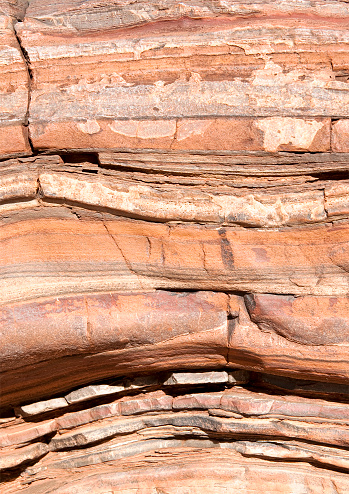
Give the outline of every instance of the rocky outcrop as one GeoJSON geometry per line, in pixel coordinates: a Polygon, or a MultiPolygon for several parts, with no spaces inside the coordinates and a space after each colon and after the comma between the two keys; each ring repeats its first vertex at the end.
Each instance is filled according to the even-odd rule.
{"type": "Polygon", "coordinates": [[[0,451],[1,493],[45,494],[86,493],[240,493],[345,494],[349,488],[349,296],[349,84],[349,4],[345,1],[162,1],[145,2],[112,0],[75,2],[0,0],[0,221],[0,354],[1,366],[0,451]]]}

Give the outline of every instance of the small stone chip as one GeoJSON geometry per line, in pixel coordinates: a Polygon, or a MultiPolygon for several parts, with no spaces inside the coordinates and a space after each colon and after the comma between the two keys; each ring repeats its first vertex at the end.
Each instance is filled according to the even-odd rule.
{"type": "Polygon", "coordinates": [[[88,400],[97,397],[117,393],[124,391],[125,389],[123,385],[115,386],[103,384],[99,385],[92,385],[81,388],[73,391],[65,396],[66,401],[70,404],[88,400]]]}
{"type": "Polygon", "coordinates": [[[209,372],[177,372],[171,374],[170,378],[163,384],[168,385],[175,385],[173,384],[182,385],[210,384],[228,383],[228,373],[225,371],[211,371],[209,372]]]}
{"type": "Polygon", "coordinates": [[[18,412],[25,416],[31,415],[35,415],[47,412],[65,407],[69,406],[67,402],[63,397],[61,398],[56,398],[44,401],[42,401],[31,404],[18,407],[18,412]]]}

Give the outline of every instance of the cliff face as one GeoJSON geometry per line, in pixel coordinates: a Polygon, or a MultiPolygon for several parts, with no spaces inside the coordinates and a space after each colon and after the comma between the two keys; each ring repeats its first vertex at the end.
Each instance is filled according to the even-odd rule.
{"type": "Polygon", "coordinates": [[[164,494],[205,493],[346,494],[349,490],[349,42],[349,2],[336,0],[218,1],[58,0],[0,0],[0,317],[1,389],[0,442],[1,493],[46,494],[164,494]]]}

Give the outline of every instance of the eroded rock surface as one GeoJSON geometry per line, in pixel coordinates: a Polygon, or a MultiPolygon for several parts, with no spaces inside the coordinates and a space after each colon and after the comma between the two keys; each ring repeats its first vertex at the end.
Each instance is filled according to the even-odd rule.
{"type": "Polygon", "coordinates": [[[0,492],[6,494],[147,494],[222,493],[346,494],[349,490],[349,36],[349,3],[345,1],[159,1],[88,0],[84,1],[0,0],[0,310],[1,405],[0,410],[0,492]]]}

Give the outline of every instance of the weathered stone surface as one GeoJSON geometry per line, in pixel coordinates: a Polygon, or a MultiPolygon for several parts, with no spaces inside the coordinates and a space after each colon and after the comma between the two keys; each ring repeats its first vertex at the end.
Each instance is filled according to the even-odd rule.
{"type": "Polygon", "coordinates": [[[33,459],[30,455],[42,456],[50,450],[52,454],[40,461],[33,471],[29,468],[26,474],[40,476],[40,472],[50,469],[71,469],[126,457],[158,447],[177,448],[179,443],[173,440],[186,435],[187,441],[182,446],[190,447],[196,439],[215,438],[217,447],[234,449],[243,455],[271,458],[287,458],[294,461],[321,462],[327,469],[329,465],[349,470],[348,456],[332,446],[346,447],[348,441],[347,426],[349,419],[348,405],[321,400],[309,400],[297,397],[282,397],[253,392],[237,388],[232,388],[223,392],[197,393],[173,397],[160,390],[135,397],[124,397],[108,404],[87,409],[69,412],[53,420],[43,420],[34,426],[23,422],[7,426],[1,435],[1,443],[5,448],[2,455],[5,469],[33,459]],[[256,443],[233,440],[244,434],[254,435],[256,443]],[[41,442],[32,448],[20,445],[26,442],[45,438],[47,444],[41,442]],[[285,443],[280,438],[288,439],[301,438],[304,443],[285,443]],[[278,436],[277,444],[265,443],[265,437],[278,436]],[[20,454],[7,446],[21,447],[20,454]],[[93,448],[81,453],[81,446],[93,448]],[[41,448],[42,443],[47,447],[41,448]]]}
{"type": "Polygon", "coordinates": [[[349,396],[348,226],[349,204],[349,3],[341,0],[284,1],[138,0],[58,0],[0,0],[0,232],[0,354],[1,358],[0,435],[1,494],[96,493],[153,494],[214,493],[343,494],[348,492],[349,396]]]}
{"type": "Polygon", "coordinates": [[[167,385],[171,385],[175,384],[180,385],[185,385],[189,384],[193,385],[198,384],[217,384],[228,383],[228,373],[224,371],[215,371],[211,372],[205,372],[191,373],[189,372],[185,373],[177,372],[172,374],[164,384],[167,385]]]}
{"type": "Polygon", "coordinates": [[[349,65],[345,57],[349,41],[344,25],[349,13],[346,3],[338,2],[330,7],[324,2],[301,6],[299,2],[283,3],[217,2],[180,3],[171,1],[161,5],[155,2],[128,4],[109,3],[101,7],[89,2],[77,7],[64,2],[54,8],[47,8],[46,2],[35,1],[27,10],[23,23],[17,23],[16,30],[28,56],[33,77],[30,112],[30,132],[34,148],[47,149],[135,148],[186,149],[302,150],[325,151],[330,147],[330,120],[318,117],[346,116],[348,112],[347,84],[336,75],[349,65]],[[255,121],[241,117],[266,117],[255,121]],[[52,62],[60,70],[51,71],[52,62]],[[144,22],[153,22],[151,28],[144,22]]]}
{"type": "Polygon", "coordinates": [[[0,261],[0,271],[3,275],[0,284],[0,300],[2,304],[41,297],[56,296],[97,291],[167,289],[217,290],[277,293],[283,294],[341,296],[346,295],[348,288],[348,272],[346,246],[349,234],[348,223],[319,226],[307,229],[262,230],[208,227],[198,225],[178,226],[122,220],[79,218],[68,209],[53,208],[46,217],[35,211],[30,219],[25,218],[4,225],[0,233],[1,256],[0,261]]]}
{"type": "MultiPolygon", "coordinates": [[[[27,365],[77,354],[86,355],[114,350],[134,349],[138,347],[151,346],[168,342],[175,344],[177,337],[210,331],[223,336],[221,343],[223,349],[228,344],[223,335],[227,327],[227,306],[228,298],[225,294],[200,292],[179,294],[161,291],[135,294],[131,293],[119,293],[47,300],[41,303],[16,305],[3,308],[3,342],[2,367],[4,371],[22,366],[25,358],[27,365]],[[46,327],[50,327],[50,339],[46,334],[46,327]]],[[[85,391],[89,393],[98,392],[98,388],[89,387],[85,391]]],[[[74,394],[67,396],[68,401],[74,400],[74,394]]],[[[113,389],[109,386],[105,391],[113,389]]]]}
{"type": "Polygon", "coordinates": [[[332,128],[332,147],[333,151],[338,152],[347,152],[349,148],[349,119],[341,119],[334,122],[332,128]]]}
{"type": "Polygon", "coordinates": [[[56,494],[68,494],[73,486],[77,494],[94,493],[100,494],[115,490],[123,494],[129,493],[138,489],[146,489],[150,492],[156,490],[172,493],[189,491],[194,493],[213,492],[220,494],[229,490],[233,490],[238,493],[252,493],[258,491],[260,485],[264,485],[270,493],[279,493],[282,485],[281,492],[285,493],[297,489],[310,494],[315,488],[318,493],[331,493],[335,484],[338,494],[345,494],[348,487],[347,475],[343,473],[321,471],[313,466],[283,464],[274,465],[265,460],[243,458],[234,451],[220,450],[218,455],[216,449],[205,449],[206,444],[200,452],[197,447],[185,449],[179,448],[173,451],[166,449],[151,453],[140,454],[136,459],[117,460],[112,464],[112,473],[102,466],[95,474],[95,465],[85,470],[83,475],[76,473],[69,476],[69,488],[66,484],[67,480],[63,472],[64,481],[50,480],[44,480],[26,488],[23,492],[27,494],[35,494],[50,491],[56,494]],[[274,482],[277,476],[279,482],[274,482]],[[98,483],[100,477],[104,478],[98,483]]]}
{"type": "MultiPolygon", "coordinates": [[[[22,477],[21,489],[25,488],[28,480],[40,488],[43,472],[51,471],[57,480],[67,472],[75,473],[82,467],[97,466],[138,455],[156,450],[167,449],[170,455],[177,455],[177,448],[197,447],[197,452],[214,447],[239,453],[239,462],[245,457],[264,458],[269,461],[284,459],[288,461],[321,464],[324,469],[338,468],[345,471],[349,469],[348,455],[337,447],[346,447],[348,440],[347,425],[349,421],[348,405],[321,400],[309,400],[305,398],[270,395],[234,388],[222,392],[198,393],[173,397],[160,390],[135,397],[125,397],[101,406],[69,412],[53,420],[44,420],[34,425],[19,423],[7,427],[0,438],[4,446],[19,445],[26,441],[47,437],[47,443],[37,443],[16,450],[5,448],[2,455],[4,468],[19,465],[38,457],[36,466],[27,468],[22,477]],[[237,439],[246,434],[255,438],[254,442],[237,439]],[[277,441],[268,442],[265,437],[278,437],[277,441]],[[303,439],[301,444],[293,439],[303,439]],[[219,417],[220,409],[224,418],[219,417]],[[281,438],[287,439],[286,444],[281,438]]],[[[49,487],[42,483],[44,489],[49,487]]]]}
{"type": "Polygon", "coordinates": [[[272,184],[275,177],[292,177],[306,175],[317,175],[321,173],[348,171],[349,154],[345,153],[318,153],[314,154],[306,153],[290,153],[280,152],[276,153],[231,151],[217,153],[181,152],[168,151],[169,152],[135,150],[131,152],[98,152],[98,158],[101,168],[114,169],[119,173],[125,171],[143,172],[144,177],[152,172],[165,177],[169,180],[175,176],[178,182],[182,175],[189,177],[193,183],[204,183],[203,178],[215,176],[221,180],[235,178],[238,184],[242,176],[251,177],[256,181],[256,177],[267,177],[268,181],[264,182],[266,188],[268,182],[272,184]],[[202,182],[197,182],[201,178],[202,182]]]}
{"type": "Polygon", "coordinates": [[[228,298],[225,294],[204,292],[178,294],[160,291],[147,293],[120,293],[48,300],[39,303],[5,307],[3,314],[3,346],[2,405],[14,403],[24,399],[31,388],[30,396],[39,398],[99,379],[116,375],[120,376],[155,370],[165,370],[177,368],[201,368],[226,365],[228,348],[227,317],[228,298]],[[50,327],[50,340],[46,334],[46,327],[50,327]]]}
{"type": "Polygon", "coordinates": [[[27,155],[31,153],[28,137],[28,132],[26,127],[27,121],[27,114],[29,91],[28,86],[29,82],[29,74],[13,29],[13,20],[8,14],[5,16],[1,8],[0,13],[0,62],[1,70],[0,93],[0,159],[9,156],[27,155]]]}
{"type": "MultiPolygon", "coordinates": [[[[312,298],[301,300],[300,304],[295,303],[293,307],[295,318],[290,321],[285,313],[277,314],[278,302],[280,307],[287,297],[276,298],[275,320],[279,319],[277,325],[271,326],[252,323],[244,302],[240,299],[236,300],[235,305],[239,304],[239,314],[238,325],[233,321],[230,333],[228,361],[244,368],[264,373],[284,375],[306,379],[313,379],[317,381],[331,381],[344,384],[348,384],[348,367],[347,358],[348,345],[335,343],[326,339],[326,333],[322,337],[325,341],[318,345],[320,336],[314,331],[308,335],[292,339],[292,332],[300,332],[302,328],[309,328],[315,324],[316,317],[312,319],[307,313],[302,320],[301,315],[306,305],[312,298]],[[334,380],[331,376],[333,370],[336,375],[334,380]]],[[[322,300],[324,307],[331,305],[332,297],[325,297],[318,299],[314,296],[314,306],[322,300]]],[[[263,318],[255,317],[250,307],[251,317],[259,322],[263,318]]],[[[270,312],[270,319],[273,324],[273,317],[270,312]]],[[[346,299],[342,300],[342,304],[346,305],[346,299]]],[[[269,296],[265,295],[266,302],[269,296]]],[[[324,311],[324,319],[326,316],[326,311],[324,311]]],[[[319,324],[324,320],[320,319],[319,324]]]]}
{"type": "Polygon", "coordinates": [[[0,457],[0,471],[12,468],[22,464],[31,460],[37,459],[46,454],[49,450],[47,444],[43,443],[38,443],[31,445],[22,447],[20,450],[13,451],[7,454],[2,454],[0,457]]]}
{"type": "Polygon", "coordinates": [[[70,404],[77,403],[88,400],[93,398],[121,392],[125,390],[125,387],[121,385],[117,386],[103,384],[101,385],[92,385],[79,389],[68,394],[64,397],[66,401],[70,404]]]}
{"type": "Polygon", "coordinates": [[[0,444],[2,448],[10,446],[21,445],[21,444],[37,440],[37,439],[50,434],[56,430],[57,428],[55,420],[43,420],[39,423],[35,423],[23,424],[24,423],[16,424],[11,424],[11,428],[7,427],[0,430],[0,444]]]}
{"type": "Polygon", "coordinates": [[[140,181],[121,180],[113,177],[102,178],[101,176],[81,177],[61,172],[45,172],[39,175],[42,197],[56,202],[60,200],[90,206],[104,207],[110,212],[129,215],[134,217],[162,221],[202,222],[219,224],[274,227],[286,225],[321,222],[326,219],[324,193],[320,187],[297,192],[265,190],[256,188],[248,191],[244,188],[234,188],[231,182],[225,190],[220,184],[199,190],[195,187],[150,183],[146,185],[140,181]]]}
{"type": "Polygon", "coordinates": [[[349,299],[345,297],[298,297],[258,294],[256,295],[246,295],[245,300],[251,319],[264,332],[274,332],[289,340],[302,344],[313,345],[335,345],[347,343],[349,338],[349,299]]]}
{"type": "Polygon", "coordinates": [[[25,416],[35,415],[49,411],[56,410],[68,406],[67,399],[63,398],[55,398],[48,400],[35,403],[28,405],[26,405],[19,407],[18,411],[25,416]]]}
{"type": "MultiPolygon", "coordinates": [[[[294,377],[346,384],[348,379],[348,351],[346,345],[333,344],[332,340],[318,346],[318,335],[298,341],[288,337],[287,317],[284,321],[272,313],[275,320],[273,332],[265,332],[265,328],[251,322],[242,299],[238,298],[235,302],[239,309],[238,320],[227,320],[227,302],[224,295],[217,294],[207,298],[205,293],[177,298],[164,292],[156,292],[148,294],[132,295],[120,294],[114,297],[98,296],[71,299],[75,305],[53,305],[54,310],[50,311],[47,300],[44,306],[51,328],[57,327],[59,339],[48,342],[44,338],[46,326],[36,325],[37,347],[28,348],[26,324],[18,334],[17,347],[21,344],[27,355],[27,362],[24,366],[20,353],[4,356],[4,370],[2,378],[3,404],[17,403],[25,398],[27,389],[31,388],[31,396],[39,398],[54,393],[66,391],[71,387],[87,383],[92,379],[86,363],[94,367],[94,379],[175,368],[203,368],[214,365],[236,367],[294,377]],[[61,338],[66,342],[69,334],[73,344],[82,332],[84,326],[89,329],[90,339],[83,350],[83,338],[79,344],[80,351],[71,352],[66,344],[64,356],[61,338]],[[86,322],[86,302],[90,312],[92,305],[96,311],[97,301],[100,308],[96,318],[86,322]],[[140,309],[145,317],[143,330],[147,335],[146,341],[141,338],[141,326],[134,324],[140,317],[140,309]],[[145,310],[147,302],[151,300],[153,325],[148,324],[145,310]],[[109,321],[111,311],[118,311],[120,329],[109,321]],[[165,327],[173,335],[176,331],[175,318],[179,323],[177,336],[165,337],[165,327]],[[121,346],[119,340],[121,327],[128,335],[121,346]],[[137,339],[131,342],[130,337],[133,326],[137,333],[137,339]],[[71,333],[71,317],[75,320],[76,334],[71,333]],[[103,321],[103,332],[98,332],[97,320],[103,321]],[[110,323],[110,336],[104,331],[110,323]],[[200,323],[197,327],[197,318],[201,311],[200,323]],[[131,359],[134,363],[130,369],[128,363],[131,359]],[[82,299],[84,303],[83,308],[78,305],[82,299]],[[161,327],[161,340],[157,333],[161,327]],[[125,312],[121,318],[123,303],[125,312]],[[202,326],[206,318],[207,327],[202,326]],[[171,305],[164,304],[171,299],[171,305]],[[77,324],[79,314],[81,325],[77,324]],[[131,301],[135,304],[132,312],[131,301]],[[173,311],[177,302],[177,312],[173,311]],[[158,319],[154,318],[158,310],[158,319]]],[[[70,394],[78,400],[89,399],[99,394],[120,391],[125,387],[104,385],[75,391],[70,394]]],[[[297,316],[297,310],[306,310],[306,306],[295,305],[295,319],[291,327],[301,328],[313,322],[307,315],[301,320],[302,312],[297,316]]],[[[314,302],[331,303],[331,298],[314,298],[314,302]]],[[[249,378],[237,375],[236,382],[243,384],[249,378]]],[[[162,385],[160,380],[150,380],[148,385],[162,385]]],[[[17,307],[27,314],[28,305],[17,307]]],[[[207,373],[202,381],[213,382],[207,373]]],[[[231,378],[222,381],[234,383],[234,371],[231,378]]],[[[189,379],[196,383],[197,377],[189,375],[189,379]]],[[[285,299],[281,297],[276,300],[280,303],[285,299]]],[[[128,389],[138,388],[131,384],[128,389]]],[[[305,301],[311,304],[311,297],[305,301]]],[[[68,394],[67,401],[71,401],[68,394]]]]}

